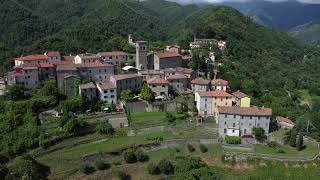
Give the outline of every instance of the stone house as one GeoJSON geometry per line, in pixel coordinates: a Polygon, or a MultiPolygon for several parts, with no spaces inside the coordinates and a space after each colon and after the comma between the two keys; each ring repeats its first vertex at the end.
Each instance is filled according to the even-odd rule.
{"type": "Polygon", "coordinates": [[[6,79],[8,85],[21,85],[28,89],[30,89],[40,84],[39,73],[39,69],[38,65],[34,64],[25,64],[18,67],[17,67],[12,71],[7,74],[6,79]]]}
{"type": "Polygon", "coordinates": [[[30,55],[18,58],[15,58],[15,64],[16,68],[18,66],[32,64],[36,64],[46,62],[48,62],[48,56],[43,54],[38,54],[40,55],[30,55]]]}
{"type": "MultiPolygon", "coordinates": [[[[232,106],[232,102],[233,98],[232,95],[226,92],[222,91],[207,91],[209,92],[204,91],[200,91],[195,93],[195,97],[196,105],[198,112],[200,116],[215,116],[216,114],[216,108],[219,106],[232,106]]],[[[217,120],[216,118],[216,122],[217,124],[217,120]]]]}
{"type": "Polygon", "coordinates": [[[59,61],[63,60],[62,59],[60,52],[54,51],[48,51],[50,52],[46,52],[45,54],[48,58],[48,62],[59,61]]]}
{"type": "Polygon", "coordinates": [[[136,47],[136,68],[139,70],[147,70],[150,65],[149,66],[148,55],[148,42],[146,41],[137,41],[134,43],[136,47]]]}
{"type": "Polygon", "coordinates": [[[250,107],[251,100],[249,96],[242,92],[238,91],[237,91],[233,93],[232,94],[234,98],[234,104],[235,106],[246,107],[250,107]]]}
{"type": "Polygon", "coordinates": [[[167,77],[171,75],[183,75],[187,76],[190,80],[192,80],[196,78],[196,72],[193,70],[188,68],[178,67],[176,68],[167,68],[160,70],[164,72],[164,76],[167,77]]]}
{"type": "Polygon", "coordinates": [[[101,61],[101,57],[95,54],[85,53],[87,54],[83,54],[77,55],[74,59],[74,63],[77,64],[92,63],[99,62],[101,61]]]}
{"type": "Polygon", "coordinates": [[[173,68],[182,67],[182,57],[179,53],[171,52],[159,52],[154,54],[154,69],[156,70],[160,70],[166,68],[173,68]]]}
{"type": "Polygon", "coordinates": [[[279,116],[277,116],[276,119],[277,124],[279,128],[287,129],[291,129],[293,128],[295,124],[288,118],[283,117],[279,116]]]}
{"type": "Polygon", "coordinates": [[[62,92],[64,92],[66,96],[74,96],[78,95],[79,91],[78,90],[79,87],[77,86],[78,76],[74,75],[68,75],[64,77],[64,81],[62,87],[62,92]]]}
{"type": "Polygon", "coordinates": [[[116,67],[121,68],[121,63],[126,62],[128,59],[128,54],[125,53],[121,51],[115,51],[113,52],[99,52],[98,54],[101,58],[103,62],[108,63],[115,66],[116,67]]]}
{"type": "Polygon", "coordinates": [[[64,85],[65,77],[71,75],[79,76],[78,69],[76,65],[74,64],[65,64],[61,65],[57,65],[56,70],[56,72],[57,76],[56,76],[58,88],[59,90],[63,91],[64,85]]]}
{"type": "Polygon", "coordinates": [[[217,107],[217,113],[215,117],[218,121],[219,135],[220,138],[224,138],[226,135],[231,136],[239,136],[252,135],[252,128],[256,127],[260,127],[265,130],[265,134],[269,133],[269,127],[272,115],[272,109],[268,108],[246,107],[240,107],[236,106],[228,107],[224,107],[220,106],[222,107],[217,107]]]}
{"type": "Polygon", "coordinates": [[[81,84],[79,86],[79,95],[83,97],[85,97],[90,101],[91,101],[97,98],[97,89],[94,83],[90,82],[91,83],[81,84]]]}
{"type": "Polygon", "coordinates": [[[110,80],[110,76],[113,75],[114,75],[114,66],[110,64],[106,63],[102,63],[98,61],[96,62],[80,64],[77,66],[79,70],[80,75],[83,77],[90,77],[96,82],[105,82],[110,80]]]}
{"type": "Polygon", "coordinates": [[[189,79],[184,75],[173,75],[166,77],[166,79],[169,83],[169,90],[172,91],[173,91],[180,94],[186,92],[188,88],[190,83],[189,84],[189,79]]]}
{"type": "Polygon", "coordinates": [[[191,85],[192,91],[196,92],[199,91],[209,91],[210,87],[210,81],[201,77],[194,79],[191,81],[191,85]]]}
{"type": "Polygon", "coordinates": [[[104,82],[102,83],[97,83],[97,88],[99,96],[100,101],[104,102],[105,103],[112,104],[116,104],[117,102],[117,90],[113,83],[111,82],[104,82]]]}
{"type": "Polygon", "coordinates": [[[56,66],[52,63],[49,62],[45,63],[39,63],[39,77],[40,81],[46,81],[51,79],[55,79],[56,75],[56,66]]]}
{"type": "Polygon", "coordinates": [[[143,80],[146,81],[155,77],[164,78],[164,72],[159,70],[146,70],[144,71],[139,71],[138,74],[142,76],[143,76],[143,80]]]}
{"type": "Polygon", "coordinates": [[[154,77],[150,79],[147,82],[148,87],[151,89],[155,96],[155,97],[160,96],[168,96],[169,85],[168,81],[162,78],[158,77],[154,77]]]}
{"type": "Polygon", "coordinates": [[[143,84],[143,78],[141,75],[135,74],[124,74],[122,75],[115,75],[111,76],[110,80],[114,85],[117,89],[117,94],[120,95],[123,90],[130,90],[134,92],[136,92],[140,91],[143,84]]]}
{"type": "Polygon", "coordinates": [[[216,91],[227,91],[228,85],[228,81],[221,79],[213,79],[211,82],[211,90],[216,91]]]}

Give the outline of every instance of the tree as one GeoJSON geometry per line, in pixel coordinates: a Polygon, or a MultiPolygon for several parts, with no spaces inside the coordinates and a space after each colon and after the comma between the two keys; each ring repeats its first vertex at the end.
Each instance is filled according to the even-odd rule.
{"type": "Polygon", "coordinates": [[[297,133],[294,127],[290,132],[289,141],[289,145],[292,147],[296,147],[297,137],[297,133]]]}
{"type": "Polygon", "coordinates": [[[255,137],[258,141],[262,141],[265,137],[265,133],[264,135],[265,132],[263,128],[259,127],[257,127],[259,128],[256,127],[252,128],[252,131],[255,137]]]}
{"type": "Polygon", "coordinates": [[[13,101],[22,100],[26,98],[25,91],[27,90],[23,87],[25,86],[18,85],[14,85],[9,87],[7,92],[5,94],[6,99],[13,101]]]}
{"type": "Polygon", "coordinates": [[[135,152],[135,155],[137,159],[137,161],[142,162],[148,161],[149,160],[149,156],[142,151],[141,149],[137,149],[135,152]]]}
{"type": "Polygon", "coordinates": [[[127,149],[129,150],[125,150],[122,154],[122,155],[124,159],[127,163],[136,163],[137,161],[137,157],[136,157],[134,149],[127,149]]]}
{"type": "Polygon", "coordinates": [[[8,171],[7,167],[4,166],[0,164],[0,179],[5,179],[6,175],[7,177],[8,171]]]}
{"type": "Polygon", "coordinates": [[[182,159],[177,161],[176,165],[175,170],[177,173],[182,173],[187,172],[191,170],[196,169],[203,167],[204,167],[207,165],[203,163],[200,158],[192,157],[187,157],[186,159],[182,159]]]}
{"type": "Polygon", "coordinates": [[[105,162],[106,161],[101,160],[97,160],[95,163],[95,165],[96,169],[101,170],[105,170],[110,168],[110,164],[105,162]]]}
{"type": "Polygon", "coordinates": [[[91,165],[87,164],[83,164],[80,168],[80,171],[85,174],[93,174],[91,173],[95,172],[95,168],[91,165]]]}
{"type": "Polygon", "coordinates": [[[133,95],[131,90],[126,90],[122,91],[120,96],[121,100],[125,101],[126,102],[132,102],[133,100],[133,95]]]}
{"type": "Polygon", "coordinates": [[[227,136],[229,135],[225,136],[225,141],[229,144],[240,144],[241,142],[241,138],[236,136],[227,136]]]}
{"type": "Polygon", "coordinates": [[[152,175],[156,175],[160,174],[161,171],[160,171],[158,167],[155,163],[152,162],[148,164],[147,167],[148,174],[152,175]]]}
{"type": "Polygon", "coordinates": [[[102,124],[97,125],[96,130],[97,133],[102,134],[109,135],[113,135],[115,131],[115,130],[110,123],[106,122],[104,123],[100,123],[102,124]]]}
{"type": "Polygon", "coordinates": [[[298,137],[298,139],[296,145],[297,150],[300,151],[302,150],[304,145],[303,144],[303,135],[301,132],[298,137]]]}
{"type": "Polygon", "coordinates": [[[175,173],[174,172],[174,167],[170,161],[166,159],[162,159],[158,164],[158,167],[159,169],[162,173],[167,175],[175,173]]]}
{"type": "Polygon", "coordinates": [[[47,179],[47,177],[50,173],[50,168],[38,162],[30,156],[24,156],[14,159],[13,161],[8,167],[9,171],[8,176],[10,176],[9,180],[10,179],[40,179],[38,180],[44,179],[42,180],[47,179]]]}
{"type": "Polygon", "coordinates": [[[149,88],[147,84],[144,84],[141,90],[141,98],[147,101],[150,101],[154,99],[154,96],[152,91],[151,88],[149,88]]]}

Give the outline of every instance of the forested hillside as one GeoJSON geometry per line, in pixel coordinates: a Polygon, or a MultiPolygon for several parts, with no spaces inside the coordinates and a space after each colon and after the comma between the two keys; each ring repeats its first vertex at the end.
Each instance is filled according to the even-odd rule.
{"type": "Polygon", "coordinates": [[[139,38],[151,41],[168,41],[177,42],[185,48],[194,36],[208,38],[226,39],[228,47],[223,60],[225,65],[220,68],[220,76],[230,81],[233,90],[240,89],[254,97],[256,105],[271,106],[274,110],[274,114],[298,118],[308,110],[299,105],[299,90],[308,89],[315,93],[319,92],[320,58],[319,50],[310,46],[301,44],[290,38],[287,34],[274,31],[255,23],[252,19],[229,7],[208,5],[200,7],[191,5],[187,6],[182,6],[175,3],[158,0],[139,2],[132,0],[94,0],[88,1],[72,0],[68,1],[50,0],[37,0],[21,1],[6,1],[0,6],[1,40],[0,63],[10,63],[13,57],[31,53],[41,53],[46,50],[58,50],[65,54],[87,52],[95,52],[105,50],[125,50],[125,39],[129,33],[139,38]]]}

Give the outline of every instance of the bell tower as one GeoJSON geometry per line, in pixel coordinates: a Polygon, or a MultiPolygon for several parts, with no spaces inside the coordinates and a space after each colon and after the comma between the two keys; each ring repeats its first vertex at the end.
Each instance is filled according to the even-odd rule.
{"type": "Polygon", "coordinates": [[[148,68],[148,48],[147,41],[136,41],[136,68],[139,70],[147,70],[148,68]]]}

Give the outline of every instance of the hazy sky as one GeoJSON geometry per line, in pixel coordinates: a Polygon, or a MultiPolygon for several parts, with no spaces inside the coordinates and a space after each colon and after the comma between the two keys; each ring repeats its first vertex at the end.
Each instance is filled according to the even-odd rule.
{"type": "MultiPolygon", "coordinates": [[[[202,2],[206,2],[204,1],[211,2],[226,2],[228,1],[239,2],[252,1],[250,0],[172,0],[170,1],[185,2],[189,3],[192,2],[198,2],[196,1],[202,2]]],[[[296,0],[300,2],[307,3],[320,4],[320,0],[296,0]]],[[[265,0],[266,1],[272,1],[276,2],[287,1],[289,0],[265,0]]],[[[259,0],[255,0],[257,1],[259,0]]],[[[264,1],[262,0],[260,0],[262,1],[264,1]]]]}

